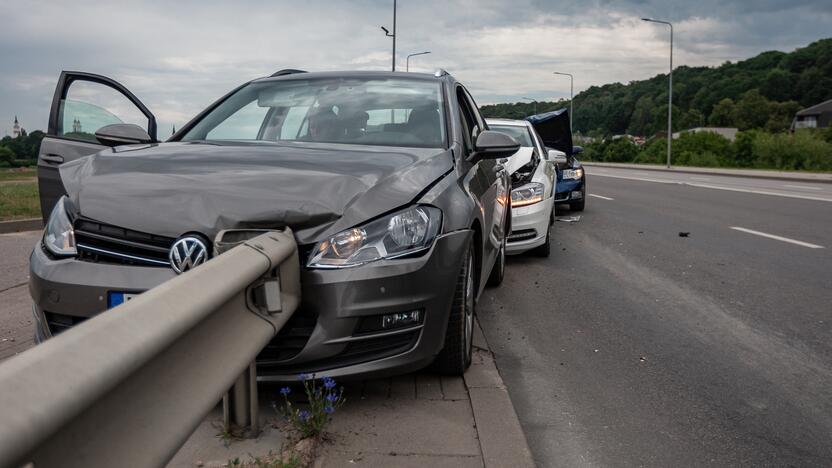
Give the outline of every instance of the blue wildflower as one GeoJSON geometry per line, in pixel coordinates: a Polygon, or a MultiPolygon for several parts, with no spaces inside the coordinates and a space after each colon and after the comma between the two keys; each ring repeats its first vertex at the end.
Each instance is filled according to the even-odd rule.
{"type": "Polygon", "coordinates": [[[283,396],[287,396],[291,393],[291,389],[288,387],[285,387],[281,388],[280,392],[283,396]]]}
{"type": "Polygon", "coordinates": [[[331,403],[335,403],[339,398],[339,396],[333,393],[331,393],[326,396],[326,400],[331,403]]]}
{"type": "Polygon", "coordinates": [[[304,373],[300,373],[302,374],[299,374],[299,379],[302,381],[307,381],[312,379],[313,378],[311,374],[304,373]]]}
{"type": "Polygon", "coordinates": [[[328,414],[331,414],[335,412],[335,409],[331,406],[327,406],[324,408],[324,412],[328,414]]]}
{"type": "Polygon", "coordinates": [[[329,377],[326,377],[323,379],[324,385],[327,389],[331,389],[335,387],[337,385],[336,384],[335,380],[329,377]]]}
{"type": "Polygon", "coordinates": [[[302,410],[298,412],[298,416],[302,421],[306,422],[311,417],[311,413],[307,410],[302,410]]]}

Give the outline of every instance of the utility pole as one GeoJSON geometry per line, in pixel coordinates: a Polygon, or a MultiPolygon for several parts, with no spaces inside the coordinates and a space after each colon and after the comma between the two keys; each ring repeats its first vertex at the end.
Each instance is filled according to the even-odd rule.
{"type": "Polygon", "coordinates": [[[407,55],[406,60],[406,71],[409,72],[409,61],[411,57],[416,56],[428,54],[432,53],[429,51],[423,51],[425,52],[414,53],[407,55]]]}
{"type": "Polygon", "coordinates": [[[668,119],[667,142],[667,160],[666,167],[671,168],[671,160],[672,140],[673,136],[672,131],[672,87],[673,79],[672,81],[673,65],[673,26],[671,22],[647,18],[641,18],[644,21],[664,24],[670,26],[670,59],[669,80],[668,103],[668,119]]]}
{"type": "Polygon", "coordinates": [[[557,71],[552,74],[568,76],[570,77],[570,110],[569,108],[570,116],[570,133],[574,132],[573,131],[573,123],[572,125],[573,119],[573,75],[569,73],[557,72],[557,71]]]}
{"type": "Polygon", "coordinates": [[[396,68],[396,20],[397,12],[396,14],[397,6],[397,0],[393,0],[393,31],[392,33],[383,26],[380,27],[385,33],[386,36],[392,38],[392,71],[395,72],[396,68]]]}

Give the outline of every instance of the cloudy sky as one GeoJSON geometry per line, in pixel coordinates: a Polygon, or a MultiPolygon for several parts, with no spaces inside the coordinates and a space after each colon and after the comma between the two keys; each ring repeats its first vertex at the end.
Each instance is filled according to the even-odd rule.
{"type": "MultiPolygon", "coordinates": [[[[169,135],[172,125],[180,126],[218,97],[242,82],[288,67],[311,70],[390,69],[390,42],[378,26],[392,27],[392,0],[324,1],[247,1],[181,0],[176,1],[0,0],[0,137],[10,132],[15,113],[28,130],[45,128],[50,100],[61,69],[89,71],[110,76],[134,91],[158,117],[160,137],[169,135]]],[[[575,0],[398,0],[398,67],[405,68],[405,54],[429,50],[432,54],[411,59],[411,70],[426,71],[444,67],[467,85],[480,104],[521,100],[522,96],[541,100],[569,97],[569,79],[551,75],[556,70],[575,74],[575,93],[592,85],[644,79],[667,70],[668,28],[638,20],[647,15],[675,22],[675,64],[713,65],[745,58],[768,49],[788,51],[832,34],[832,0],[575,0]]]]}

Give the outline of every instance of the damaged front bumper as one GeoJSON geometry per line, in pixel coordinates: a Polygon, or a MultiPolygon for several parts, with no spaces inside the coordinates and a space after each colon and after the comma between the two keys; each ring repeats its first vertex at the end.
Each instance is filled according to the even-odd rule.
{"type": "MultiPolygon", "coordinates": [[[[280,382],[296,381],[298,372],[315,373],[334,377],[367,378],[410,372],[428,365],[442,348],[457,275],[472,232],[464,229],[439,236],[429,251],[419,257],[379,261],[352,268],[327,270],[301,268],[302,303],[299,309],[257,358],[258,380],[280,382]],[[418,311],[418,322],[395,327],[384,327],[384,316],[412,312],[418,311]]],[[[105,264],[73,259],[52,259],[37,245],[31,256],[30,289],[37,328],[36,339],[42,341],[108,309],[107,298],[111,291],[140,293],[176,276],[170,268],[105,264]]]]}

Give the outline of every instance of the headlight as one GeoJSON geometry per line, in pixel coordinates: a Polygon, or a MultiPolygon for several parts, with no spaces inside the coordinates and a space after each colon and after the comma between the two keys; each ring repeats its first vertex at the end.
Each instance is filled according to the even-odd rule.
{"type": "Polygon", "coordinates": [[[578,168],[573,170],[569,169],[563,170],[563,174],[562,178],[565,179],[576,179],[574,180],[581,179],[583,176],[583,170],[582,168],[578,168]]]}
{"type": "Polygon", "coordinates": [[[511,197],[512,200],[511,207],[519,207],[533,204],[543,201],[544,187],[543,183],[533,182],[511,190],[511,197]]]}
{"type": "Polygon", "coordinates": [[[376,220],[362,226],[345,230],[318,244],[311,255],[306,266],[321,268],[338,268],[351,267],[378,260],[399,257],[417,252],[430,247],[441,227],[442,215],[438,208],[426,206],[415,206],[376,220]]]}
{"type": "Polygon", "coordinates": [[[54,207],[51,213],[46,227],[44,231],[43,242],[47,249],[56,256],[72,256],[77,254],[73,227],[66,210],[65,201],[67,197],[61,197],[54,207]]]}

